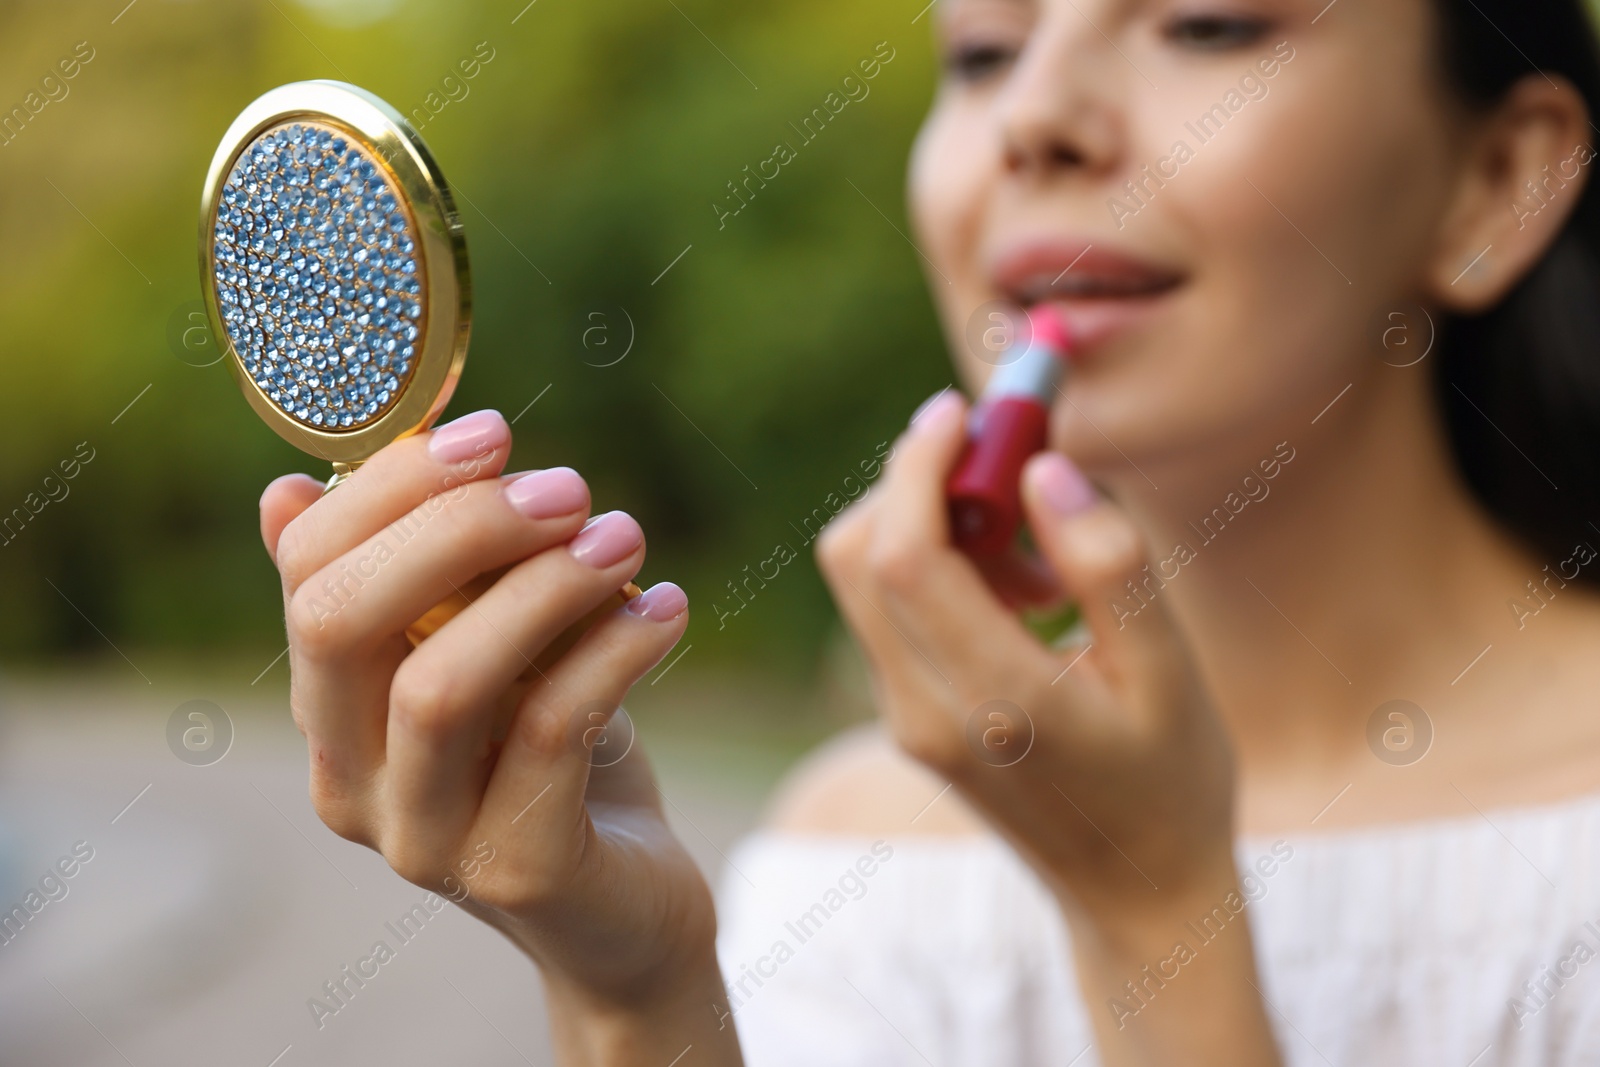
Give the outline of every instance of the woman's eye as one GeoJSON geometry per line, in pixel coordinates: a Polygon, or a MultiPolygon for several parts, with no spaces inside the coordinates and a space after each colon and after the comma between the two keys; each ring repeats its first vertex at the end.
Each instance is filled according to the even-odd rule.
{"type": "Polygon", "coordinates": [[[1015,51],[1008,47],[988,44],[954,47],[947,56],[944,66],[951,75],[962,81],[981,81],[999,72],[1015,58],[1015,51]]]}
{"type": "Polygon", "coordinates": [[[1166,36],[1176,44],[1199,50],[1225,50],[1253,44],[1264,36],[1268,28],[1267,22],[1263,19],[1217,15],[1197,15],[1175,18],[1167,27],[1166,36]]]}

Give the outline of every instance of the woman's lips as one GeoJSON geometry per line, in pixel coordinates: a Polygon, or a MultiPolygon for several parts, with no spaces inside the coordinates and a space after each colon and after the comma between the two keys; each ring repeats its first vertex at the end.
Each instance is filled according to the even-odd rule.
{"type": "Polygon", "coordinates": [[[990,275],[997,289],[1024,308],[1047,302],[1059,311],[1071,329],[1076,357],[1151,315],[1186,280],[1180,271],[1105,246],[1078,239],[1015,245],[996,258],[990,275]]]}
{"type": "Polygon", "coordinates": [[[1080,362],[1089,359],[1096,348],[1115,336],[1133,328],[1159,310],[1162,297],[1145,296],[1134,298],[1067,300],[1052,300],[1047,302],[1057,309],[1067,324],[1073,341],[1073,361],[1080,362]]]}

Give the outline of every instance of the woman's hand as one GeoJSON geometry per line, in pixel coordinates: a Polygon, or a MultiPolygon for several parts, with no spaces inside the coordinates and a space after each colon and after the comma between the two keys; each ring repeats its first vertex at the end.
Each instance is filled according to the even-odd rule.
{"type": "Polygon", "coordinates": [[[943,486],[963,447],[965,404],[950,392],[923,411],[897,444],[880,485],[830,525],[819,542],[819,560],[836,599],[871,660],[883,715],[902,747],[954,783],[1019,847],[1053,887],[1093,914],[1154,906],[1161,895],[1212,887],[1220,871],[1232,869],[1232,770],[1229,745],[1159,597],[1132,617],[1117,618],[1112,605],[1129,602],[1128,582],[1142,579],[1146,557],[1137,532],[1062,456],[1047,453],[1032,460],[1025,474],[1024,500],[1033,537],[1064,591],[1078,602],[1093,638],[1089,648],[1049,649],[999,599],[977,566],[951,544],[943,486]]]}
{"type": "Polygon", "coordinates": [[[509,426],[489,410],[388,446],[327,497],[313,479],[296,475],[274,481],[262,499],[262,537],[283,578],[295,720],[309,742],[313,806],[334,832],[375,849],[407,880],[448,897],[505,933],[540,965],[559,1015],[556,1024],[567,1062],[631,1062],[632,1056],[677,1055],[691,1030],[703,1030],[721,990],[713,955],[715,923],[708,886],[663,819],[659,796],[642,752],[601,756],[631,742],[603,729],[631,686],[674,646],[687,625],[687,600],[676,585],[661,584],[602,618],[567,652],[524,685],[518,682],[554,637],[601,604],[639,571],[645,555],[644,535],[633,518],[615,511],[589,522],[589,493],[580,476],[565,468],[502,477],[511,442],[509,426]],[[510,566],[474,603],[412,649],[406,626],[475,577],[510,566]]]}
{"type": "MultiPolygon", "coordinates": [[[[1146,553],[1134,525],[1059,454],[1035,456],[1024,474],[1024,501],[1032,534],[1060,589],[1077,601],[1092,636],[1089,647],[1051,650],[1034,637],[1006,605],[1028,600],[1014,565],[1003,567],[1009,585],[998,595],[986,573],[950,543],[944,485],[965,444],[965,402],[949,392],[925,408],[902,437],[878,486],[828,527],[818,545],[820,567],[870,663],[880,710],[901,747],[953,783],[1027,859],[1058,897],[1072,926],[1088,1008],[1102,1027],[1117,1014],[1100,997],[1128,996],[1120,987],[1170,953],[1185,920],[1206,914],[1238,889],[1233,857],[1233,769],[1229,743],[1153,580],[1144,588],[1146,553]],[[1128,582],[1133,582],[1147,604],[1132,615],[1128,582]]],[[[1185,1034],[1121,1049],[1121,1027],[1101,1028],[1106,1062],[1207,1062],[1185,1034]]],[[[1213,948],[1207,958],[1253,982],[1247,930],[1229,952],[1213,948]]],[[[1265,1030],[1258,997],[1240,980],[1244,997],[1233,1014],[1245,1029],[1265,1030]]],[[[1272,1062],[1249,1056],[1250,1043],[1234,1032],[1217,1062],[1272,1062]]],[[[1198,1009],[1214,1029],[1220,1004],[1198,1009]]],[[[1163,1004],[1175,1006],[1187,998],[1167,990],[1163,1004]]],[[[1190,979],[1186,991],[1198,995],[1203,979],[1190,979]]]]}

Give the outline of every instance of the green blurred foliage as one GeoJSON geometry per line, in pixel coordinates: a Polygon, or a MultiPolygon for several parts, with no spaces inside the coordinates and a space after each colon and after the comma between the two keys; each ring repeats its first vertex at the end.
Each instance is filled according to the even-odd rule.
{"type": "Polygon", "coordinates": [[[489,405],[514,416],[549,387],[517,423],[516,467],[572,464],[589,477],[598,508],[622,507],[639,516],[652,542],[643,580],[677,579],[699,608],[687,639],[708,664],[758,657],[763,666],[804,672],[814,661],[835,615],[796,527],[901,428],[915,403],[951,378],[914,251],[903,237],[903,165],[935,76],[921,0],[874,4],[823,0],[782,8],[684,0],[268,0],[98,0],[82,4],[37,0],[0,7],[0,109],[19,102],[82,40],[96,55],[0,153],[0,340],[9,410],[0,430],[0,516],[20,505],[85,440],[96,456],[0,553],[0,655],[16,663],[69,652],[173,650],[208,656],[281,648],[279,587],[257,536],[256,499],[270,478],[290,470],[328,473],[256,422],[221,365],[196,369],[169,348],[169,320],[197,297],[197,197],[214,148],[235,113],[264,90],[304,78],[339,78],[367,87],[409,113],[484,41],[495,58],[421,131],[460,195],[472,257],[476,320],[467,373],[446,418],[489,405]],[[796,124],[885,40],[896,57],[812,143],[801,146],[796,124]],[[783,140],[800,155],[722,229],[713,204],[783,140]],[[711,606],[783,541],[801,555],[723,627],[711,606]],[[594,311],[607,312],[609,349],[583,347],[594,311]],[[617,306],[631,316],[637,340],[625,361],[602,368],[627,339],[617,306]]]}

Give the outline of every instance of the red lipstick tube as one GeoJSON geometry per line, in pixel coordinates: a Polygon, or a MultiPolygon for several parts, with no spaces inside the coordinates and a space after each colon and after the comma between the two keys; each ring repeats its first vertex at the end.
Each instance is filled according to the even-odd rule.
{"type": "Polygon", "coordinates": [[[1071,345],[1067,324],[1051,308],[1040,306],[1029,311],[1030,335],[1020,356],[996,369],[968,418],[968,446],[946,486],[952,537],[957,546],[973,556],[997,555],[1010,546],[1022,521],[1020,478],[1025,461],[1046,447],[1049,409],[1070,357],[1071,345]]]}

